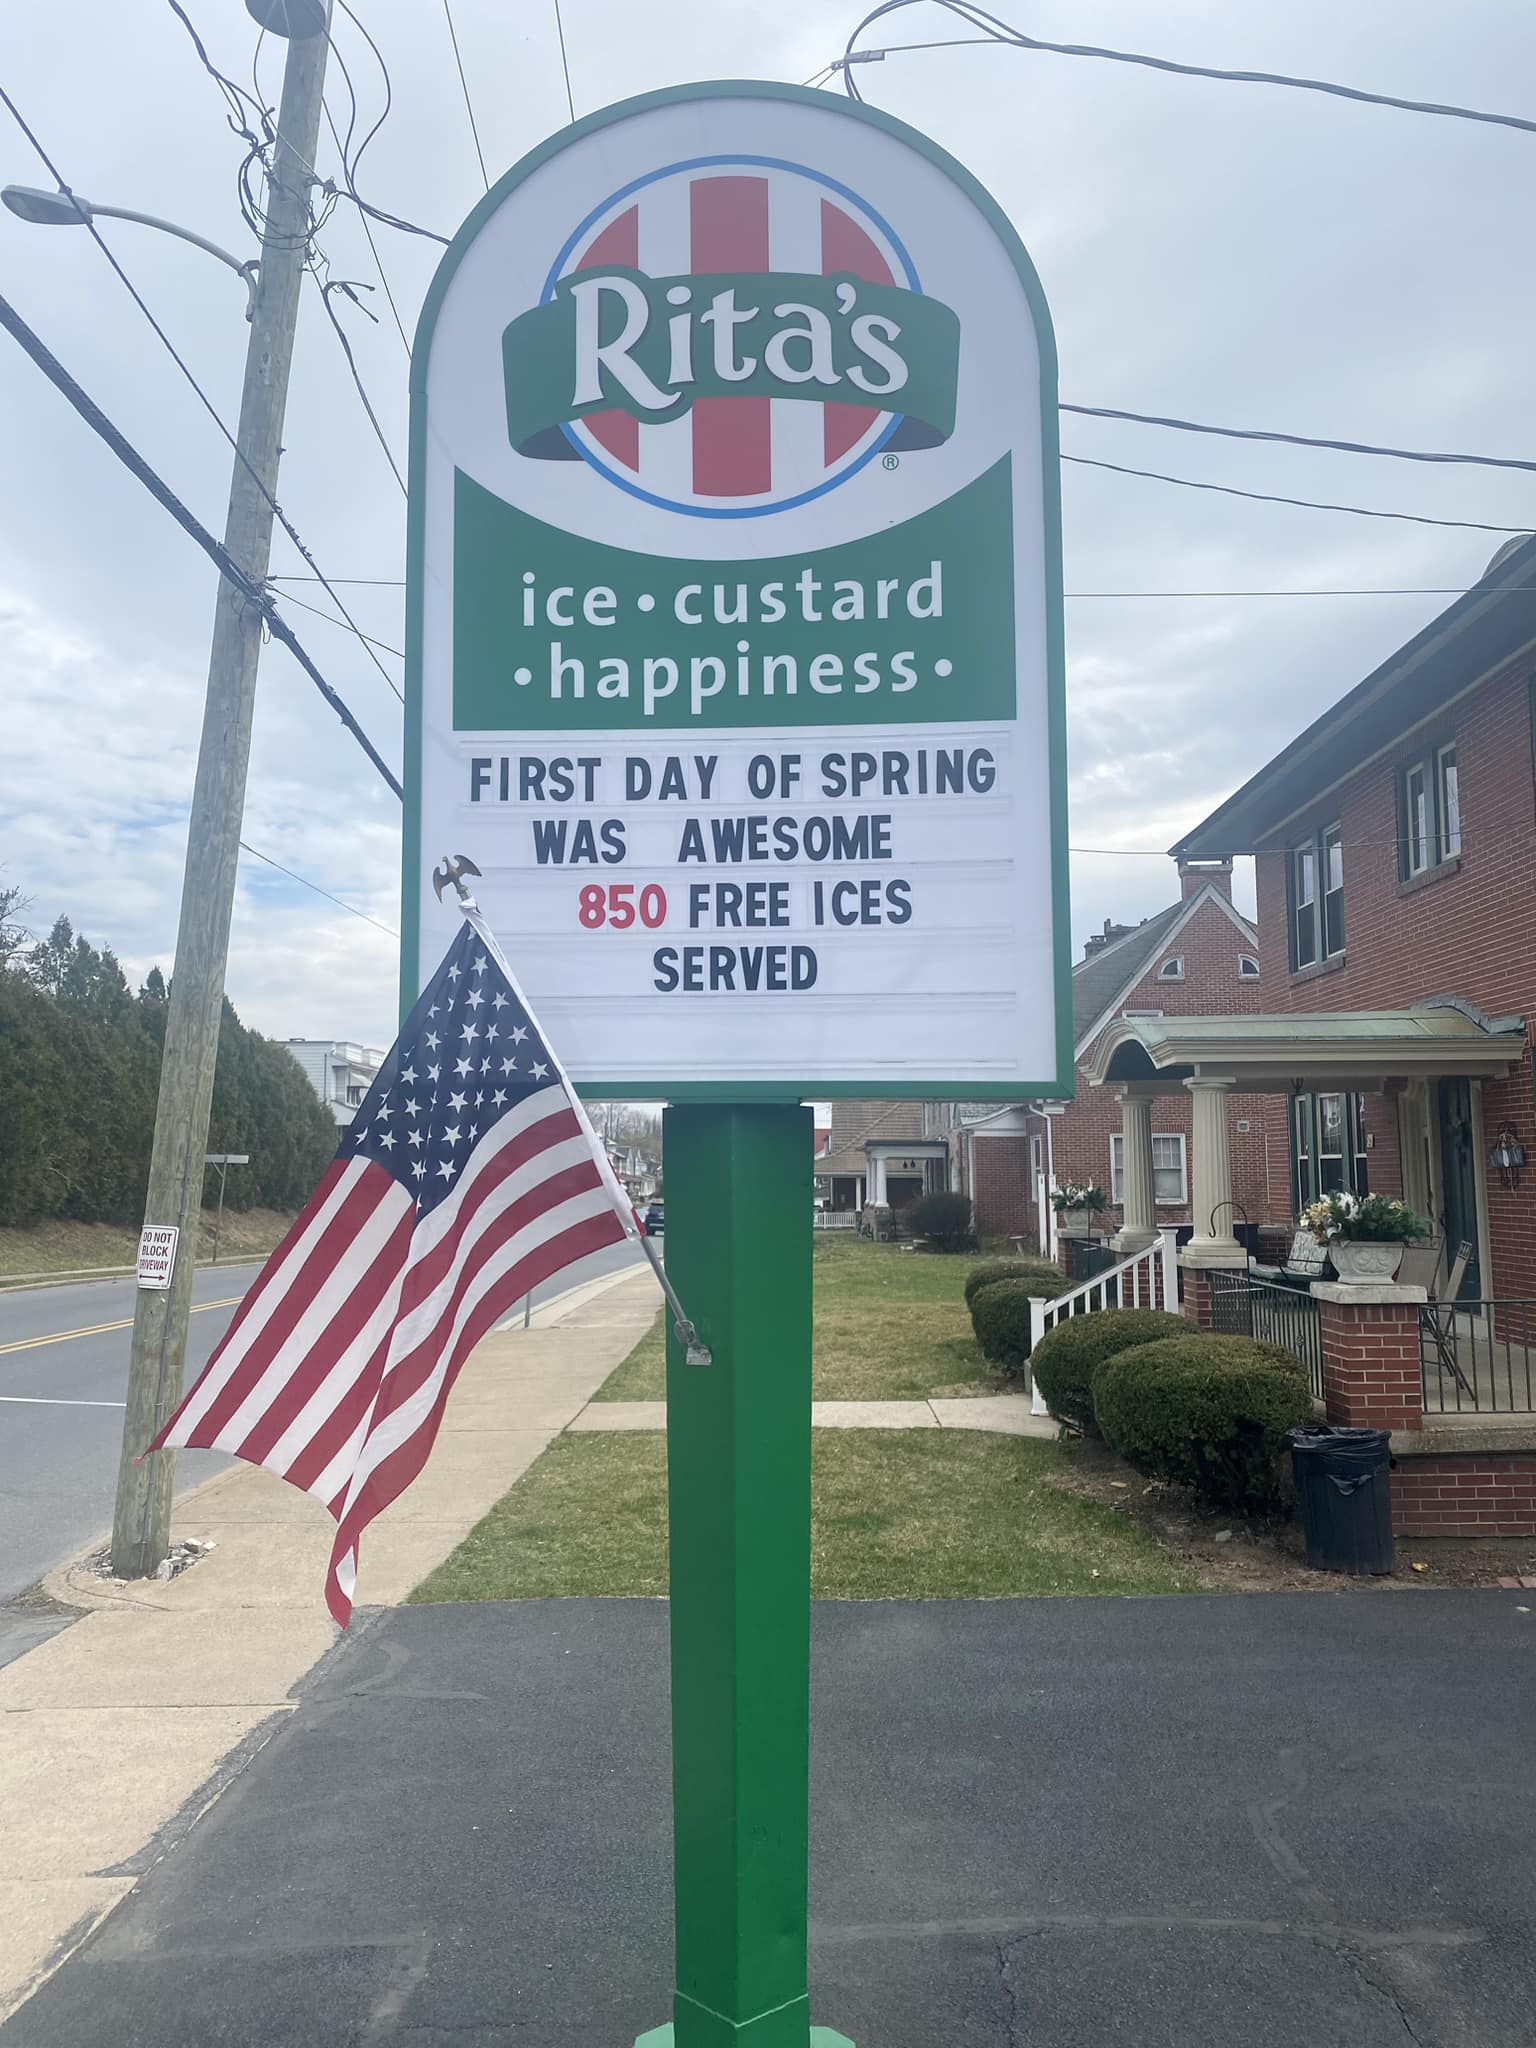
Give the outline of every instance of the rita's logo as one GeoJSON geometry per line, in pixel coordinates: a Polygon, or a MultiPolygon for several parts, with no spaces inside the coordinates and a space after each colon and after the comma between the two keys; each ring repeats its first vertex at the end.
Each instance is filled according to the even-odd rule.
{"type": "Polygon", "coordinates": [[[509,434],[514,448],[529,459],[582,459],[620,488],[662,508],[701,517],[753,517],[800,505],[842,484],[882,451],[933,447],[953,431],[959,324],[950,308],[923,294],[912,260],[888,222],[847,187],[801,166],[763,157],[717,157],[675,164],[622,188],[589,214],[558,252],[539,305],[514,320],[502,336],[509,434]]]}

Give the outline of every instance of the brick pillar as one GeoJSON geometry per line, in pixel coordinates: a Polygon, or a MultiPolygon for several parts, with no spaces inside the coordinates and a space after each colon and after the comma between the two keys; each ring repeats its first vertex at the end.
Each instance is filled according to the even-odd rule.
{"type": "Polygon", "coordinates": [[[1419,1309],[1427,1297],[1424,1288],[1398,1285],[1347,1286],[1335,1283],[1313,1283],[1311,1290],[1320,1307],[1325,1405],[1329,1423],[1397,1430],[1417,1430],[1423,1427],[1422,1378],[1419,1309]]]}
{"type": "Polygon", "coordinates": [[[1182,1313],[1201,1329],[1210,1330],[1214,1327],[1214,1307],[1215,1291],[1211,1275],[1246,1272],[1247,1256],[1234,1244],[1232,1255],[1193,1253],[1188,1247],[1178,1255],[1177,1264],[1182,1276],[1182,1313]]]}

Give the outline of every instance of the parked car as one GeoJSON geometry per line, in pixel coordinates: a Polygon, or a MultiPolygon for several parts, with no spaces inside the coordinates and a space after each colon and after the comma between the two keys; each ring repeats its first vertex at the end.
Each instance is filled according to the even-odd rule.
{"type": "Polygon", "coordinates": [[[645,1234],[649,1236],[664,1236],[664,1204],[660,1202],[652,1202],[645,1211],[642,1221],[645,1234]]]}

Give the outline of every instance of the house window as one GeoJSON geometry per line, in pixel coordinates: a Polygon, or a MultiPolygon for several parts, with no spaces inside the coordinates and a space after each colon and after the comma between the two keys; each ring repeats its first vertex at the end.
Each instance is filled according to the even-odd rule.
{"type": "MultiPolygon", "coordinates": [[[[1154,1178],[1154,1202],[1160,1206],[1180,1206],[1187,1202],[1187,1179],[1184,1135],[1179,1133],[1154,1134],[1152,1138],[1154,1178]]],[[[1124,1165],[1123,1133],[1112,1133],[1111,1138],[1111,1200],[1116,1205],[1123,1204],[1124,1165]]]]}
{"type": "Polygon", "coordinates": [[[1165,1013],[1160,1009],[1128,1008],[1122,1012],[1123,1017],[1130,1020],[1141,1019],[1161,1019],[1165,1013]]]}
{"type": "Polygon", "coordinates": [[[1158,978],[1165,980],[1182,980],[1184,976],[1184,960],[1182,956],[1173,956],[1163,961],[1158,972],[1158,978]]]}
{"type": "Polygon", "coordinates": [[[1368,1192],[1368,1162],[1364,1139],[1364,1098],[1358,1093],[1297,1094],[1293,1099],[1292,1140],[1297,1213],[1325,1194],[1347,1190],[1361,1196],[1368,1192]]]}
{"type": "Polygon", "coordinates": [[[1288,854],[1289,939],[1291,969],[1296,972],[1322,959],[1342,955],[1345,947],[1343,885],[1342,835],[1340,826],[1332,825],[1324,828],[1288,854]]]}
{"type": "Polygon", "coordinates": [[[1249,979],[1259,978],[1260,972],[1259,961],[1253,956],[1245,954],[1239,956],[1238,970],[1240,978],[1249,979]]]}
{"type": "Polygon", "coordinates": [[[1459,856],[1463,847],[1457,749],[1452,743],[1405,767],[1399,776],[1400,847],[1400,873],[1406,880],[1459,856]]]}
{"type": "Polygon", "coordinates": [[[349,1106],[357,1107],[362,1105],[365,1095],[365,1089],[363,1085],[358,1083],[348,1083],[346,1090],[346,1100],[349,1106]]]}

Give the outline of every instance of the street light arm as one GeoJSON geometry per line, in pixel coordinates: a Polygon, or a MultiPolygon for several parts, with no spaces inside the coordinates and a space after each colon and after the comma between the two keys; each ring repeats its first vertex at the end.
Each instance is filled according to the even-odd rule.
{"type": "Polygon", "coordinates": [[[122,219],[151,227],[174,236],[206,251],[238,274],[247,277],[256,266],[255,258],[243,262],[232,253],[193,231],[169,220],[136,210],[95,202],[81,201],[90,215],[122,219]]]}

